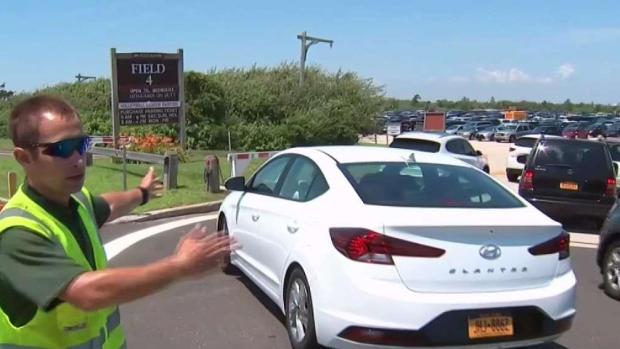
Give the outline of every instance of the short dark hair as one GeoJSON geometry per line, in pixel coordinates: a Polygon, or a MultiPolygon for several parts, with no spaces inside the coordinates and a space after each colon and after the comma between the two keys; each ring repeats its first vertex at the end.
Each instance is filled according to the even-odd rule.
{"type": "Polygon", "coordinates": [[[48,95],[38,95],[28,98],[18,103],[13,109],[10,115],[9,122],[9,132],[14,146],[27,146],[39,142],[39,122],[44,112],[51,112],[65,118],[79,117],[77,110],[61,97],[48,95]]]}

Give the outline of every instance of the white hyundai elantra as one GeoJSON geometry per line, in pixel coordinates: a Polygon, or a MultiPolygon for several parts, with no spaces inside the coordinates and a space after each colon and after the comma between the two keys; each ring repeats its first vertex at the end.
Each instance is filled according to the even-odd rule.
{"type": "Polygon", "coordinates": [[[337,348],[405,347],[498,348],[522,347],[552,341],[570,328],[575,314],[576,279],[570,264],[568,235],[562,227],[482,171],[453,158],[437,154],[398,149],[356,146],[295,148],[281,152],[265,163],[247,182],[241,177],[230,178],[225,184],[231,192],[222,204],[218,221],[219,228],[237,239],[244,247],[231,255],[227,262],[238,268],[275,302],[285,315],[286,325],[293,348],[314,348],[317,344],[337,348]]]}

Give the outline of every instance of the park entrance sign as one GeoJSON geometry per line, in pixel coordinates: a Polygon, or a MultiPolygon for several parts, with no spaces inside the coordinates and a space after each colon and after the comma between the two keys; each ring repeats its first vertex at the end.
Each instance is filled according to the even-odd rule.
{"type": "Polygon", "coordinates": [[[114,147],[118,145],[119,130],[121,126],[133,126],[175,123],[179,125],[179,140],[183,149],[185,141],[184,92],[183,71],[183,50],[179,49],[176,53],[117,53],[113,47],[111,53],[112,79],[112,102],[114,147]]]}

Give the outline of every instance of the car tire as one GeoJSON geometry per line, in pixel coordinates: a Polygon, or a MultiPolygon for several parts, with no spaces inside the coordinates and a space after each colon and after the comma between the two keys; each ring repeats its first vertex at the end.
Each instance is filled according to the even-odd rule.
{"type": "Polygon", "coordinates": [[[510,136],[509,139],[509,143],[514,143],[516,139],[517,138],[513,135],[514,136],[510,136]]]}
{"type": "Polygon", "coordinates": [[[518,182],[518,179],[519,175],[517,174],[513,174],[507,173],[507,178],[509,182],[518,182]]]}
{"type": "Polygon", "coordinates": [[[490,168],[488,166],[484,166],[483,171],[488,174],[490,174],[490,168]]]}
{"type": "Polygon", "coordinates": [[[606,248],[603,260],[602,268],[603,270],[603,282],[604,292],[613,299],[620,301],[620,240],[613,242],[606,248]]]}
{"type": "MultiPolygon", "coordinates": [[[[223,257],[220,266],[222,272],[229,275],[234,274],[238,274],[239,270],[231,263],[231,256],[230,252],[223,257]]],[[[222,216],[220,221],[218,223],[218,227],[221,234],[225,236],[229,236],[229,231],[226,218],[225,216],[222,216]]]]}
{"type": "Polygon", "coordinates": [[[313,310],[313,306],[311,294],[307,279],[301,268],[295,268],[291,273],[286,286],[285,309],[285,324],[291,345],[293,349],[316,349],[320,348],[317,341],[313,310]]]}

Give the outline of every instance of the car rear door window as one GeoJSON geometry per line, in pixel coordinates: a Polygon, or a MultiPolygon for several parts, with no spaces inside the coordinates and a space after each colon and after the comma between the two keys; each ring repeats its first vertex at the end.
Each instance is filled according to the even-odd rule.
{"type": "Polygon", "coordinates": [[[429,140],[416,139],[402,138],[396,138],[390,145],[391,148],[398,148],[412,150],[435,153],[439,151],[440,147],[440,143],[429,140]]]}

